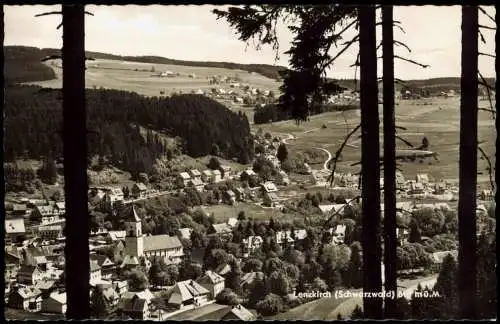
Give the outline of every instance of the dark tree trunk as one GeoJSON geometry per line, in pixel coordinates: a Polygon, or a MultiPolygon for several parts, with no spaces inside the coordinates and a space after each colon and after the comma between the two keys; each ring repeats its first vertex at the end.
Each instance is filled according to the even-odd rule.
{"type": "Polygon", "coordinates": [[[477,135],[478,102],[478,6],[462,6],[462,40],[460,124],[459,195],[458,213],[459,227],[459,260],[458,283],[460,318],[476,318],[476,295],[477,291],[476,274],[476,207],[477,163],[477,148],[478,144],[477,135]]]}
{"type": "Polygon", "coordinates": [[[65,198],[66,206],[66,239],[65,252],[66,264],[67,318],[77,320],[88,319],[90,314],[89,295],[90,266],[89,261],[89,232],[87,196],[87,151],[86,128],[85,81],[85,58],[84,5],[63,5],[62,11],[63,17],[63,47],[62,51],[63,71],[63,126],[65,198]]]}
{"type": "MultiPolygon", "coordinates": [[[[382,9],[382,16],[383,22],[382,26],[383,70],[383,116],[384,146],[384,225],[384,241],[385,291],[394,291],[394,296],[397,296],[397,248],[396,225],[396,169],[395,148],[396,144],[395,139],[396,127],[395,129],[394,78],[393,12],[393,6],[384,6],[382,9]]],[[[391,298],[385,298],[385,318],[394,318],[396,309],[396,300],[391,298]]]]}
{"type": "MultiPolygon", "coordinates": [[[[0,4],[0,40],[2,44],[2,49],[4,45],[4,6],[0,4]]],[[[2,114],[0,117],[1,123],[0,136],[3,140],[5,134],[4,133],[4,88],[2,88],[0,98],[2,105],[2,114]]],[[[5,186],[4,185],[0,187],[0,192],[5,198],[5,186]]],[[[0,226],[0,230],[5,234],[5,229],[3,229],[6,223],[2,221],[0,226]]],[[[2,211],[5,211],[5,200],[3,199],[0,207],[2,211]]],[[[2,179],[5,179],[4,174],[4,168],[2,167],[0,171],[0,176],[1,174],[2,179]]],[[[4,60],[4,51],[2,50],[0,60],[3,64],[4,60]]],[[[1,160],[3,166],[4,164],[4,154],[1,154],[1,160]]],[[[4,80],[4,69],[2,69],[1,74],[2,80],[4,80]]]]}
{"type": "MultiPolygon", "coordinates": [[[[359,6],[359,13],[360,78],[360,96],[362,143],[362,155],[361,159],[362,169],[362,200],[363,223],[362,229],[363,267],[364,281],[363,288],[364,292],[371,292],[378,293],[382,290],[381,273],[380,207],[380,177],[379,158],[380,157],[378,96],[377,67],[375,6],[359,6]]],[[[364,298],[363,302],[365,318],[381,319],[383,302],[382,298],[364,298]]]]}

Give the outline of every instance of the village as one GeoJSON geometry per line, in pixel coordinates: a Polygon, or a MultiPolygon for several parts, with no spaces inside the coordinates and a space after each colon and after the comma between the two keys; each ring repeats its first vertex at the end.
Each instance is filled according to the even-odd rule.
{"type": "MultiPolygon", "coordinates": [[[[123,318],[157,320],[173,319],[209,307],[226,307],[221,319],[253,320],[259,316],[256,311],[245,307],[254,289],[254,282],[265,277],[279,276],[268,268],[269,256],[262,257],[263,252],[290,251],[305,255],[314,238],[308,236],[320,237],[324,246],[347,246],[353,242],[353,223],[362,200],[354,194],[318,199],[314,192],[315,188],[328,188],[328,170],[315,170],[305,165],[306,180],[300,184],[291,181],[286,172],[281,170],[277,152],[282,139],[256,138],[256,143],[266,148],[256,156],[275,170],[273,180],[263,179],[255,167],[235,173],[229,165],[220,165],[202,170],[192,169],[179,173],[172,186],[177,189],[161,192],[142,183],[136,183],[131,187],[89,187],[89,209],[96,209],[117,221],[101,222],[92,229],[90,242],[90,283],[93,292],[98,291],[104,295],[108,311],[118,314],[123,318]],[[186,195],[202,195],[211,192],[212,200],[202,199],[189,209],[193,226],[185,227],[178,223],[166,234],[146,233],[147,221],[139,216],[139,205],[158,199],[186,195]],[[204,210],[204,205],[228,205],[237,207],[244,202],[269,210],[269,218],[259,223],[243,211],[223,222],[204,210]],[[305,215],[306,221],[286,224],[284,211],[291,206],[300,206],[310,200],[318,215],[313,222],[305,215]],[[302,194],[290,194],[290,188],[300,186],[302,194]]],[[[9,308],[30,312],[65,314],[67,304],[64,286],[64,242],[65,204],[63,199],[51,200],[23,198],[13,201],[6,201],[7,211],[5,222],[5,256],[6,272],[5,301],[9,308]]],[[[397,175],[399,218],[424,209],[446,213],[455,209],[457,186],[445,181],[432,182],[426,174],[418,174],[415,179],[406,179],[400,171],[397,175]]],[[[359,178],[355,175],[335,173],[335,189],[356,192],[359,178]]],[[[436,271],[446,254],[457,255],[456,249],[448,250],[435,249],[430,254],[431,270],[436,271]]],[[[494,199],[491,191],[483,190],[478,198],[478,214],[488,214],[488,205],[494,199]]],[[[291,288],[286,291],[293,302],[296,289],[312,289],[313,285],[301,285],[298,274],[290,274],[291,288]]],[[[398,242],[403,248],[407,243],[413,229],[408,224],[397,227],[398,242]]],[[[404,273],[429,266],[416,263],[408,269],[399,269],[404,273]]]]}

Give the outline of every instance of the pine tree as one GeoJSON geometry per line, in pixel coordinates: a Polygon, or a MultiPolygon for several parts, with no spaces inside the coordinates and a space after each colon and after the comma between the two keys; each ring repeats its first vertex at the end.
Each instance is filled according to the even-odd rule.
{"type": "Polygon", "coordinates": [[[95,287],[93,291],[91,298],[90,303],[91,316],[95,318],[102,318],[106,317],[109,313],[109,307],[104,295],[103,290],[100,286],[95,287]]]}
{"type": "Polygon", "coordinates": [[[455,318],[458,314],[458,298],[457,275],[457,265],[454,259],[451,255],[447,255],[443,261],[441,269],[434,288],[440,294],[439,301],[440,306],[439,311],[441,315],[441,318],[446,319],[455,318]]]}
{"type": "Polygon", "coordinates": [[[419,243],[421,240],[421,234],[419,226],[416,221],[412,220],[411,224],[410,225],[410,230],[409,235],[408,242],[413,243],[419,243]]]}
{"type": "Polygon", "coordinates": [[[363,311],[359,305],[356,305],[356,306],[352,313],[351,318],[352,319],[364,319],[364,315],[363,311]]]}
{"type": "Polygon", "coordinates": [[[278,148],[277,152],[277,156],[278,160],[282,163],[288,158],[288,151],[286,145],[283,143],[281,143],[278,148]]]}

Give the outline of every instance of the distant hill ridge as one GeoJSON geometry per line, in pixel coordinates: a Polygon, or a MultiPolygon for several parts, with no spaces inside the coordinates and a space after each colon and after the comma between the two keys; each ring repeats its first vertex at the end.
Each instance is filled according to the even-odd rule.
{"type": "MultiPolygon", "coordinates": [[[[60,54],[60,50],[52,48],[40,48],[25,46],[4,46],[5,62],[5,79],[7,83],[30,82],[51,80],[55,78],[55,74],[51,68],[43,64],[41,60],[47,56],[60,54]]],[[[278,80],[282,78],[284,73],[288,70],[286,67],[263,64],[244,64],[225,62],[211,62],[178,60],[157,56],[122,56],[98,52],[87,51],[86,56],[98,59],[116,60],[156,64],[162,64],[186,66],[238,69],[250,72],[254,72],[273,79],[278,80]]],[[[427,89],[432,92],[437,92],[450,90],[460,91],[460,77],[445,77],[443,78],[434,78],[423,80],[409,80],[405,81],[407,86],[411,89],[427,89]]],[[[355,81],[352,79],[331,79],[341,86],[350,89],[355,89],[355,81]]],[[[486,78],[486,81],[494,87],[495,78],[486,78]]],[[[396,84],[396,91],[401,90],[403,86],[400,84],[396,84]]],[[[357,80],[357,89],[359,89],[359,80],[357,80]]]]}
{"type": "MultiPolygon", "coordinates": [[[[5,72],[6,80],[10,83],[44,81],[54,79],[55,75],[50,67],[45,65],[40,61],[44,58],[51,55],[60,55],[61,50],[52,48],[40,48],[24,46],[5,46],[4,49],[6,67],[5,72]]],[[[97,59],[103,59],[158,64],[163,64],[185,66],[208,67],[216,68],[237,69],[257,73],[272,79],[279,80],[287,69],[286,67],[262,64],[244,64],[225,62],[214,62],[192,61],[176,60],[158,56],[122,56],[98,52],[87,51],[85,56],[97,59]]]]}

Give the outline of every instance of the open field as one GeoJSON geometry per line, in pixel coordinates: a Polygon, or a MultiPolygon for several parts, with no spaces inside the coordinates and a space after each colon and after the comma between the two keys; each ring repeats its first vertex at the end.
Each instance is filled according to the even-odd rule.
{"type": "MultiPolygon", "coordinates": [[[[277,81],[258,74],[240,70],[217,68],[156,64],[97,59],[87,62],[86,81],[87,88],[101,87],[105,88],[136,92],[148,96],[160,96],[160,90],[166,94],[177,92],[189,93],[194,90],[209,90],[213,88],[220,88],[229,89],[229,84],[210,85],[208,78],[219,75],[238,79],[240,83],[247,84],[251,87],[277,91],[280,85],[277,81]],[[167,71],[180,74],[180,76],[170,77],[159,77],[153,75],[167,71]],[[194,78],[188,76],[194,74],[194,78]]],[[[62,87],[62,72],[60,60],[52,60],[46,62],[56,73],[57,79],[31,83],[45,87],[58,88],[62,87]]],[[[235,93],[240,90],[235,88],[235,93]]]]}
{"type": "MultiPolygon", "coordinates": [[[[435,161],[431,158],[426,158],[422,163],[418,161],[412,163],[400,161],[401,167],[407,177],[413,177],[418,173],[427,173],[436,179],[454,179],[458,178],[460,112],[459,111],[459,101],[456,97],[448,99],[435,99],[426,105],[421,104],[425,101],[410,100],[398,101],[396,108],[396,122],[398,126],[405,127],[407,130],[398,130],[398,135],[409,141],[416,147],[420,146],[422,138],[426,136],[430,143],[429,150],[437,152],[439,161],[435,161]]],[[[290,152],[303,151],[311,147],[322,147],[329,150],[333,154],[339,148],[347,133],[359,123],[359,112],[354,111],[346,112],[330,112],[311,117],[309,122],[302,123],[298,125],[293,121],[287,121],[251,126],[256,130],[260,128],[265,132],[270,132],[283,138],[294,138],[286,140],[290,152]],[[327,128],[322,128],[323,124],[327,128]]],[[[478,136],[480,140],[485,141],[481,146],[494,164],[495,142],[495,133],[494,122],[491,118],[491,113],[480,111],[479,116],[478,136]]],[[[350,138],[350,140],[344,149],[342,162],[338,163],[337,168],[340,172],[359,172],[359,166],[352,167],[351,164],[360,160],[360,149],[361,141],[359,132],[350,138]]],[[[478,177],[478,181],[487,181],[486,162],[478,157],[478,169],[484,173],[478,177]]],[[[397,141],[397,149],[408,149],[412,148],[401,141],[397,141]]],[[[479,103],[483,107],[489,106],[488,102],[483,101],[479,103]]],[[[381,154],[383,149],[383,139],[381,135],[381,154]]],[[[383,127],[381,113],[380,117],[381,123],[379,128],[383,127]]]]}
{"type": "MultiPolygon", "coordinates": [[[[217,222],[226,222],[230,218],[237,218],[239,212],[244,211],[247,218],[251,217],[255,220],[268,220],[272,216],[276,218],[283,218],[285,215],[280,211],[273,208],[264,208],[254,204],[250,202],[249,203],[243,202],[238,202],[232,206],[224,204],[207,206],[202,206],[203,210],[209,213],[214,213],[217,222]]],[[[287,214],[287,219],[292,220],[287,214]]]]}
{"type": "Polygon", "coordinates": [[[318,320],[337,320],[337,314],[338,313],[334,312],[337,307],[338,306],[347,299],[345,298],[336,298],[333,296],[330,298],[323,298],[319,299],[303,304],[288,311],[284,313],[279,314],[269,318],[269,320],[278,320],[282,321],[295,320],[309,321],[318,320]]]}

